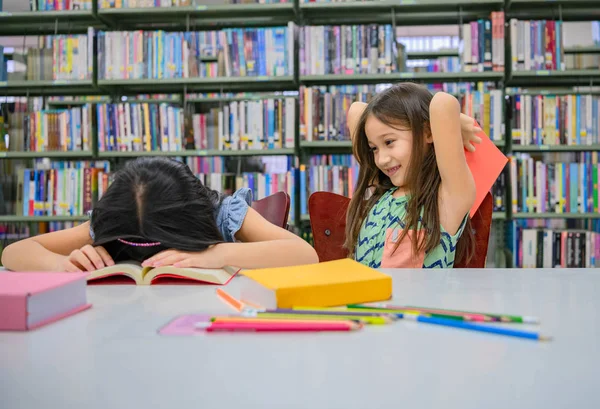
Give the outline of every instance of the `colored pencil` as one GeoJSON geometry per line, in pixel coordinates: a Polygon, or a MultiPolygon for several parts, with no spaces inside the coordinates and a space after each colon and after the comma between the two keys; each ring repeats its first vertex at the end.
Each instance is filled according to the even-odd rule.
{"type": "Polygon", "coordinates": [[[539,318],[531,316],[523,316],[503,314],[488,313],[457,310],[414,306],[396,306],[387,304],[375,303],[369,304],[352,304],[347,306],[351,308],[374,308],[397,309],[405,309],[426,312],[433,312],[442,314],[449,313],[472,315],[483,315],[491,318],[495,321],[532,324],[539,324],[540,322],[539,318]]]}
{"type": "Polygon", "coordinates": [[[236,316],[217,316],[211,318],[211,322],[221,323],[224,322],[261,323],[288,323],[292,322],[297,323],[316,323],[314,322],[330,324],[345,323],[351,323],[356,321],[341,319],[330,319],[330,317],[326,317],[329,319],[301,319],[279,318],[275,317],[259,318],[251,318],[236,316]]]}
{"type": "Polygon", "coordinates": [[[208,332],[228,331],[229,332],[267,332],[300,331],[353,331],[361,328],[360,324],[354,323],[338,323],[334,324],[312,323],[308,324],[298,323],[238,323],[224,323],[199,323],[197,326],[198,329],[202,329],[208,332]]]}
{"type": "Polygon", "coordinates": [[[223,301],[238,312],[240,312],[244,307],[244,305],[239,301],[235,298],[220,288],[217,288],[215,291],[216,293],[219,297],[223,301]]]}
{"type": "Polygon", "coordinates": [[[547,341],[551,339],[551,337],[543,336],[535,332],[509,329],[485,324],[476,324],[448,319],[429,317],[413,314],[404,314],[403,318],[409,320],[431,324],[470,330],[495,334],[543,341],[547,341]]]}
{"type": "Polygon", "coordinates": [[[400,309],[378,308],[360,308],[350,307],[345,310],[350,312],[355,313],[359,311],[382,312],[386,312],[396,314],[410,313],[423,315],[441,318],[451,319],[460,321],[477,322],[493,322],[494,320],[489,317],[481,315],[468,315],[456,313],[436,313],[428,311],[421,311],[413,309],[400,309]]]}
{"type": "Polygon", "coordinates": [[[377,325],[383,325],[393,323],[397,318],[395,317],[390,317],[383,315],[376,316],[345,314],[326,314],[322,312],[302,311],[303,312],[297,311],[293,313],[285,313],[275,310],[267,312],[255,311],[246,311],[248,310],[242,312],[242,316],[249,317],[272,318],[308,319],[319,319],[323,320],[340,319],[359,321],[366,324],[377,325]]]}
{"type": "MultiPolygon", "coordinates": [[[[276,312],[280,313],[301,314],[312,314],[317,315],[321,314],[326,315],[348,315],[348,309],[336,309],[313,307],[294,307],[290,309],[265,310],[261,312],[276,312]]],[[[366,316],[377,317],[386,316],[392,319],[396,318],[394,313],[381,310],[373,311],[363,311],[358,309],[355,311],[353,311],[351,315],[362,316],[366,316]]]]}

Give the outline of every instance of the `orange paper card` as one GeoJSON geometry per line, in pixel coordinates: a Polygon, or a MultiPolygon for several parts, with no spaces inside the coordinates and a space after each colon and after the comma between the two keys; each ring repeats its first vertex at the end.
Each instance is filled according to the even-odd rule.
{"type": "MultiPolygon", "coordinates": [[[[470,152],[465,150],[466,161],[473,175],[476,186],[476,199],[470,211],[470,217],[473,217],[483,200],[494,184],[503,170],[508,160],[508,159],[495,145],[483,131],[476,134],[483,141],[479,144],[473,144],[475,147],[475,152],[470,152]]],[[[476,126],[480,126],[475,122],[476,126]]]]}

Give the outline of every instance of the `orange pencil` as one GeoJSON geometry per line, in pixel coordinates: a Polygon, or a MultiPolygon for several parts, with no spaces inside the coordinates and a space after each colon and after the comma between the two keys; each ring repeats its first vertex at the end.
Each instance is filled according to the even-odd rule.
{"type": "Polygon", "coordinates": [[[243,308],[243,304],[239,301],[220,288],[217,288],[215,292],[224,302],[236,310],[236,311],[241,312],[243,308]]]}

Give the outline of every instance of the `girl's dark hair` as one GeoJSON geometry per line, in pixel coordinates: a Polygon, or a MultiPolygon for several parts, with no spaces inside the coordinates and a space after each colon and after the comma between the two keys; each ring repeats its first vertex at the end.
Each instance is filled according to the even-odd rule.
{"type": "Polygon", "coordinates": [[[219,193],[204,186],[192,173],[188,166],[178,161],[164,158],[139,158],[128,163],[116,173],[113,181],[92,211],[91,225],[95,238],[94,245],[103,245],[115,261],[124,260],[134,260],[141,261],[163,250],[171,248],[187,251],[201,251],[214,244],[223,242],[223,238],[216,224],[215,212],[222,198],[219,193]],[[121,243],[118,239],[139,243],[160,242],[158,246],[142,247],[121,243]]]}
{"type": "MultiPolygon", "coordinates": [[[[399,83],[378,94],[372,99],[363,112],[353,135],[353,153],[360,167],[357,185],[348,209],[345,248],[353,255],[362,223],[374,205],[386,191],[394,187],[389,177],[377,168],[373,154],[368,144],[365,126],[368,117],[373,116],[383,123],[394,128],[407,127],[412,131],[413,140],[411,156],[411,162],[408,167],[406,177],[406,187],[410,193],[404,229],[397,243],[396,248],[407,235],[409,230],[417,230],[422,208],[423,214],[421,226],[426,232],[419,241],[417,235],[413,235],[412,245],[414,255],[421,251],[428,252],[440,244],[441,234],[438,200],[438,193],[441,181],[433,145],[426,144],[426,139],[430,132],[429,105],[433,95],[423,86],[412,83],[399,83]],[[369,188],[373,192],[369,199],[364,199],[369,188]]],[[[469,217],[457,245],[455,263],[464,259],[468,263],[474,251],[474,238],[469,217]]]]}

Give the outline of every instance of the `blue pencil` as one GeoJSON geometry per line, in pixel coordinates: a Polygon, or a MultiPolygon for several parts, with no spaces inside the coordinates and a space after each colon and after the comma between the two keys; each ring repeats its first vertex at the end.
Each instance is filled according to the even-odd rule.
{"type": "Polygon", "coordinates": [[[397,314],[398,318],[402,318],[430,324],[445,326],[464,329],[503,335],[530,339],[543,341],[547,341],[551,339],[551,337],[543,336],[535,332],[504,328],[482,324],[475,324],[467,322],[441,318],[430,317],[414,314],[397,314]]]}

